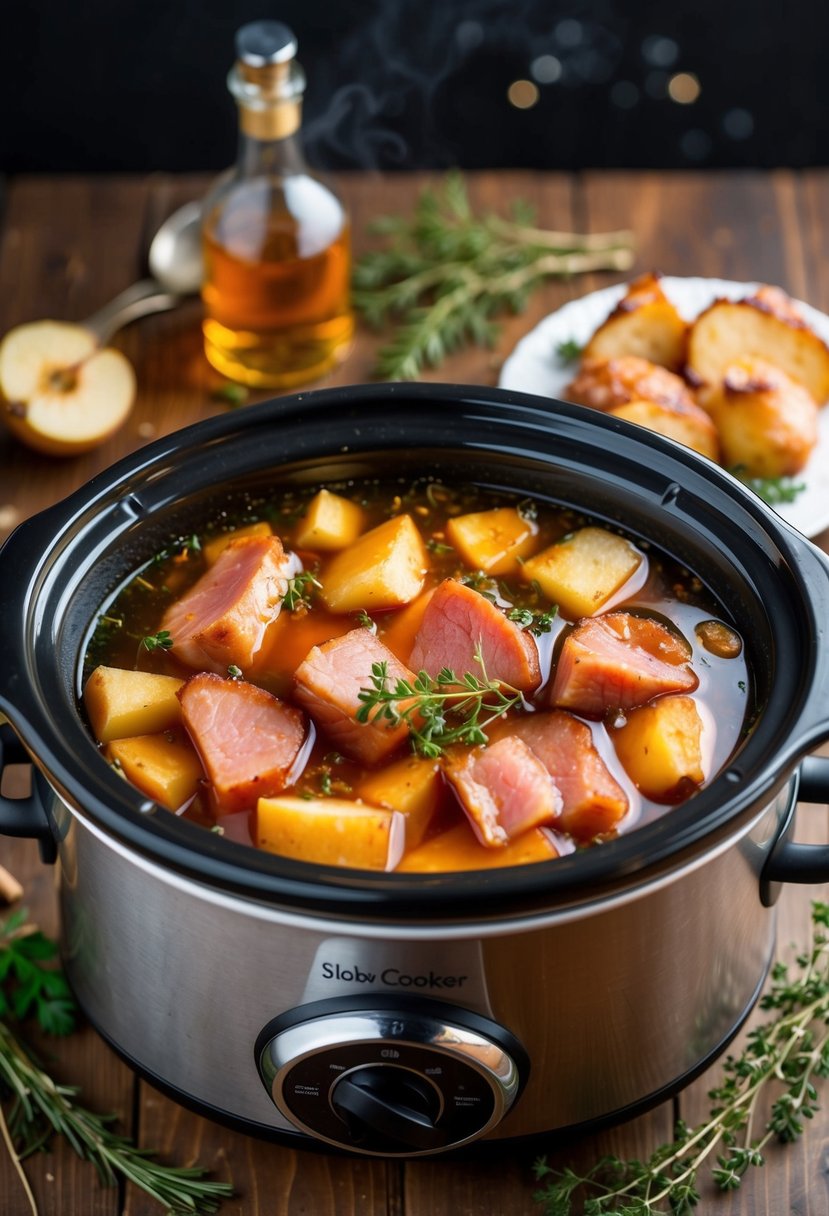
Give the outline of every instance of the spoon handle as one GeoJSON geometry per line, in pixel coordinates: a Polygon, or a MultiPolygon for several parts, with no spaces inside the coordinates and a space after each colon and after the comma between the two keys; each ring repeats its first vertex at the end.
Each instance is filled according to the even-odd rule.
{"type": "Polygon", "coordinates": [[[112,300],[81,323],[96,335],[101,345],[105,345],[120,328],[141,317],[173,308],[181,301],[182,296],[165,290],[156,280],[148,278],[137,282],[120,293],[112,300]]]}

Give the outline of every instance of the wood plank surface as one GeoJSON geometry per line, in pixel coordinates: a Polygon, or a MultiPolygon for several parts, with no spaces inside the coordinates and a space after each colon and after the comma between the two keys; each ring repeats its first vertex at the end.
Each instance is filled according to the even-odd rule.
{"type": "MultiPolygon", "coordinates": [[[[233,1133],[179,1106],[133,1075],[88,1027],[65,1042],[42,1044],[59,1078],[81,1086],[88,1104],[117,1113],[120,1127],[171,1160],[202,1163],[221,1178],[232,1178],[239,1194],[221,1212],[241,1216],[528,1216],[535,1211],[531,1165],[538,1144],[485,1154],[477,1160],[372,1161],[294,1150],[233,1133]]],[[[551,227],[634,228],[638,238],[637,269],[777,282],[802,298],[829,311],[829,265],[824,257],[829,229],[829,174],[590,173],[581,178],[531,173],[480,174],[469,177],[473,201],[502,212],[518,196],[535,204],[540,224],[551,227]]],[[[141,274],[148,237],[178,203],[200,195],[208,182],[202,177],[30,179],[10,183],[0,235],[0,331],[35,317],[80,320],[141,274]]],[[[124,430],[94,453],[64,461],[37,456],[0,434],[0,539],[21,519],[62,497],[111,462],[155,437],[228,408],[210,397],[221,380],[202,358],[198,303],[193,301],[175,312],[138,321],[115,340],[138,369],[140,390],[136,408],[124,430]]],[[[740,1192],[720,1198],[706,1190],[701,1211],[728,1216],[760,1214],[814,1216],[829,1211],[826,1181],[829,1113],[821,1111],[799,1145],[772,1151],[769,1167],[750,1176],[740,1192]]],[[[42,1216],[151,1216],[160,1209],[134,1187],[101,1189],[92,1170],[58,1143],[25,1164],[42,1216]]],[[[586,1165],[604,1151],[640,1157],[669,1135],[676,1112],[693,1121],[705,1111],[705,1092],[719,1075],[716,1066],[680,1096],[633,1122],[550,1150],[552,1160],[586,1165]]],[[[502,359],[535,323],[565,300],[614,280],[596,275],[543,287],[522,316],[508,319],[495,351],[464,350],[427,375],[432,380],[493,385],[502,359]]],[[[378,214],[407,210],[427,176],[346,175],[338,179],[351,211],[357,252],[368,245],[367,222],[378,214]]],[[[34,845],[0,838],[0,858],[26,885],[26,903],[46,931],[57,932],[53,873],[39,863],[34,845]]],[[[780,944],[804,941],[810,900],[828,889],[789,887],[780,902],[780,944]]],[[[368,380],[378,339],[361,330],[349,361],[326,383],[343,384],[368,380]]],[[[10,1164],[0,1155],[0,1214],[22,1216],[29,1210],[10,1164]]],[[[827,809],[811,808],[800,816],[800,838],[825,842],[829,829],[827,809]]]]}

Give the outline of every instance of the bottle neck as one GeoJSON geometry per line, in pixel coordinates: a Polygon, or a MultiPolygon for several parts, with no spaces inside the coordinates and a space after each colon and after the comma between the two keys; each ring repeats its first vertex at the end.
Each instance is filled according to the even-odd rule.
{"type": "Polygon", "coordinates": [[[243,120],[240,125],[238,161],[237,162],[239,172],[246,177],[307,173],[308,169],[305,161],[297,128],[290,134],[277,138],[264,138],[260,135],[250,133],[243,120]]]}

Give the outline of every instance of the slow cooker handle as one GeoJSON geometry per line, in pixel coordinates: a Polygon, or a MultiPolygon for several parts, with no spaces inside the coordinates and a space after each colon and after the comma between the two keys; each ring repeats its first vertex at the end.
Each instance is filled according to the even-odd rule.
{"type": "MultiPolygon", "coordinates": [[[[768,882],[823,883],[829,881],[829,846],[804,844],[788,840],[784,837],[775,847],[763,869],[763,879],[768,882]]],[[[819,804],[829,803],[829,757],[808,756],[800,763],[798,801],[819,804]]]]}
{"type": "MultiPolygon", "coordinates": [[[[41,860],[45,863],[55,862],[57,852],[54,838],[46,811],[38,789],[38,773],[34,769],[30,795],[19,798],[10,798],[0,793],[0,834],[36,839],[39,845],[41,860]]],[[[3,724],[0,728],[0,786],[7,766],[31,763],[31,758],[11,727],[3,724]]]]}

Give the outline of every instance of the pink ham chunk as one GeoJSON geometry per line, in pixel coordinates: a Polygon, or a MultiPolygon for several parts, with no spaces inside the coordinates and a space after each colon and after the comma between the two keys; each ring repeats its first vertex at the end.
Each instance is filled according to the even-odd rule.
{"type": "Polygon", "coordinates": [[[279,614],[289,575],[295,569],[295,559],[285,554],[278,537],[247,537],[230,542],[213,565],[182,598],[168,608],[160,628],[169,632],[173,640],[171,654],[190,667],[224,674],[230,664],[246,671],[261,648],[267,627],[279,614]]]}
{"type": "Polygon", "coordinates": [[[513,839],[530,829],[554,822],[562,811],[562,796],[546,768],[529,747],[518,736],[506,736],[487,747],[475,749],[449,759],[445,766],[445,772],[463,807],[472,828],[481,844],[490,847],[504,847],[513,839]]]}
{"type": "Polygon", "coordinates": [[[361,627],[318,646],[314,646],[295,672],[295,697],[327,736],[335,748],[352,758],[371,764],[379,763],[408,737],[410,727],[404,722],[395,725],[387,720],[359,722],[356,715],[363,705],[359,698],[360,691],[374,688],[371,676],[373,663],[386,662],[390,688],[399,679],[413,680],[413,673],[398,660],[386,646],[367,629],[361,627]]]}
{"type": "Polygon", "coordinates": [[[560,652],[550,695],[550,704],[569,709],[592,718],[602,718],[609,712],[641,706],[660,695],[690,692],[698,686],[698,677],[687,665],[691,649],[664,626],[654,620],[625,613],[614,613],[580,622],[567,637],[560,652]]]}
{"type": "Polygon", "coordinates": [[[225,816],[255,806],[259,797],[279,794],[298,777],[307,733],[302,713],[259,687],[240,680],[223,679],[213,673],[201,673],[190,678],[178,692],[184,725],[203,763],[218,811],[225,816]]]}
{"type": "Polygon", "coordinates": [[[555,827],[586,843],[599,835],[612,831],[629,809],[627,796],[608,768],[595,746],[589,725],[562,711],[551,711],[499,723],[493,733],[500,740],[511,736],[522,740],[538,758],[552,777],[561,795],[563,806],[555,827]]]}
{"type": "Polygon", "coordinates": [[[440,584],[428,604],[415,639],[409,662],[415,671],[425,670],[433,678],[445,666],[461,677],[468,671],[482,679],[483,672],[475,657],[479,645],[487,677],[527,693],[537,688],[541,679],[537,649],[533,637],[507,618],[501,610],[473,589],[450,577],[440,584]]]}

